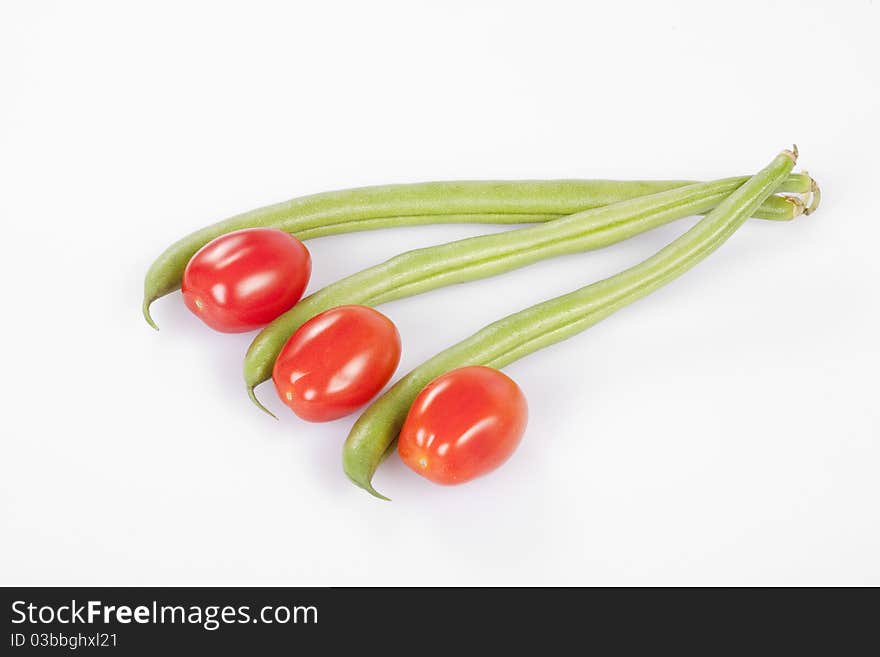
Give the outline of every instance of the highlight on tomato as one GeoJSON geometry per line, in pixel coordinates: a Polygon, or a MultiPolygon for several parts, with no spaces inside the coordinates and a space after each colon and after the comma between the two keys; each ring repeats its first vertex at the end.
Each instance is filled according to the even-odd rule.
{"type": "Polygon", "coordinates": [[[490,472],[504,463],[519,445],[527,424],[528,412],[525,396],[514,381],[499,370],[482,366],[468,366],[453,370],[435,379],[424,388],[414,400],[399,436],[398,452],[405,464],[419,474],[436,483],[446,485],[463,483],[490,472]]]}
{"type": "Polygon", "coordinates": [[[308,250],[302,242],[292,235],[280,230],[267,228],[252,228],[232,232],[218,237],[205,245],[192,257],[185,269],[182,280],[182,294],[187,307],[206,324],[217,331],[229,333],[245,332],[260,328],[291,308],[299,301],[308,283],[311,272],[311,258],[308,250]]]}
{"type": "Polygon", "coordinates": [[[397,368],[401,352],[400,336],[394,323],[387,317],[373,308],[357,305],[346,305],[330,309],[317,315],[305,323],[290,337],[277,358],[273,370],[273,381],[280,399],[302,419],[314,422],[330,421],[348,415],[367,403],[385,386],[397,368]]]}

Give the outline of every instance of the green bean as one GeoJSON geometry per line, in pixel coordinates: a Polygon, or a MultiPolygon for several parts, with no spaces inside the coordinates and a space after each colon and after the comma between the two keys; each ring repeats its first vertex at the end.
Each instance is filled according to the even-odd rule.
{"type": "MultiPolygon", "coordinates": [[[[268,413],[267,409],[259,403],[254,392],[255,386],[269,379],[276,358],[288,338],[306,321],[317,314],[336,306],[350,304],[374,305],[427,291],[439,287],[499,274],[546,258],[604,247],[674,220],[710,210],[744,182],[747,178],[730,178],[707,183],[696,183],[561,217],[545,223],[497,234],[480,236],[407,252],[336,282],[307,297],[265,327],[254,339],[245,357],[244,376],[249,396],[255,404],[268,413]]],[[[790,219],[802,212],[804,206],[799,198],[779,197],[779,202],[788,206],[790,219]]]]}
{"type": "Polygon", "coordinates": [[[537,350],[581,332],[623,307],[643,297],[689,270],[725,242],[778,186],[794,165],[797,155],[796,146],[794,152],[783,151],[770,164],[718,204],[716,208],[683,235],[643,262],[611,277],[526,309],[487,326],[470,337],[440,353],[411,371],[371,405],[356,422],[345,443],[343,454],[343,469],[354,483],[379,498],[387,499],[372,487],[372,477],[382,459],[392,448],[413,400],[429,382],[450,370],[469,365],[481,365],[500,368],[537,350]]]}
{"type": "MultiPolygon", "coordinates": [[[[368,187],[330,192],[301,197],[240,214],[192,233],[171,245],[153,262],[145,278],[142,310],[147,323],[157,328],[150,314],[150,305],[157,299],[179,288],[185,267],[197,250],[216,237],[238,229],[253,227],[274,227],[294,234],[301,239],[380,228],[438,223],[525,223],[545,221],[581,210],[684,185],[688,181],[642,181],[556,180],[558,181],[436,182],[368,187]]],[[[804,174],[797,174],[790,177],[780,191],[805,194],[810,192],[810,177],[804,174]]],[[[757,213],[763,219],[787,219],[787,208],[778,201],[757,213]]]]}

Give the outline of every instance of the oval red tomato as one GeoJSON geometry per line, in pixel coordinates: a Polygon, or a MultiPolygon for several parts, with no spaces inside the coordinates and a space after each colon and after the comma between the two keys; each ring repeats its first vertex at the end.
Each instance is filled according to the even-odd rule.
{"type": "Polygon", "coordinates": [[[315,422],[329,421],[349,414],[365,404],[381,390],[396,370],[401,354],[400,336],[393,322],[381,313],[371,308],[356,304],[334,308],[317,315],[303,325],[290,337],[277,358],[273,370],[273,381],[280,399],[301,418],[315,422]]]}
{"type": "Polygon", "coordinates": [[[294,236],[277,229],[254,228],[235,231],[218,237],[201,248],[192,258],[185,269],[182,281],[183,298],[188,308],[214,330],[230,333],[250,331],[264,326],[298,302],[307,286],[311,271],[311,259],[307,248],[294,236]]]}
{"type": "Polygon", "coordinates": [[[422,390],[413,402],[399,437],[398,452],[405,464],[421,475],[438,484],[459,484],[488,473],[503,464],[512,454],[520,442],[526,426],[528,413],[525,396],[514,381],[498,370],[481,366],[469,366],[453,370],[435,379],[422,390]]]}

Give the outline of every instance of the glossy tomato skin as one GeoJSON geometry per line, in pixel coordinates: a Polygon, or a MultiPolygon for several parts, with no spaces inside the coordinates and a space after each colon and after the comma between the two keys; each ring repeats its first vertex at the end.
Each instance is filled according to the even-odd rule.
{"type": "Polygon", "coordinates": [[[236,231],[218,237],[201,248],[192,258],[185,269],[182,281],[183,298],[188,308],[210,327],[220,332],[233,333],[249,331],[262,327],[289,309],[299,301],[308,283],[311,272],[311,257],[306,247],[296,237],[280,230],[265,228],[255,228],[236,231]]]}
{"type": "Polygon", "coordinates": [[[417,473],[438,484],[448,485],[464,483],[496,469],[510,457],[520,442],[527,424],[528,412],[525,396],[514,381],[498,370],[481,366],[469,366],[453,370],[435,379],[420,392],[411,407],[399,437],[398,452],[404,462],[417,473]]]}
{"type": "Polygon", "coordinates": [[[356,305],[349,305],[334,308],[317,315],[303,325],[290,337],[277,358],[273,370],[273,381],[280,399],[301,418],[313,422],[329,421],[348,415],[368,402],[383,388],[396,370],[401,354],[400,336],[394,323],[384,315],[372,308],[356,305]]]}

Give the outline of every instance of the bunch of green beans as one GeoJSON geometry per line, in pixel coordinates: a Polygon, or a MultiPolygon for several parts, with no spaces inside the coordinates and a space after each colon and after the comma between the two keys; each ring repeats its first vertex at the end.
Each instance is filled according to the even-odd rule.
{"type": "MultiPolygon", "coordinates": [[[[436,182],[368,187],[323,193],[297,198],[244,213],[206,227],[179,240],[167,248],[151,265],[145,278],[142,310],[147,323],[156,328],[149,309],[153,301],[179,288],[185,267],[196,251],[216,237],[240,229],[258,227],[278,228],[305,239],[342,233],[391,227],[440,223],[476,223],[507,224],[544,222],[575,212],[690,184],[690,181],[555,180],[551,181],[494,181],[436,182]]],[[[756,214],[759,218],[784,220],[791,218],[791,207],[782,199],[771,198],[756,214]]],[[[780,191],[805,194],[811,191],[812,181],[807,174],[794,174],[780,187],[780,191]]]]}
{"type": "MultiPolygon", "coordinates": [[[[516,313],[489,325],[465,340],[445,350],[410,372],[371,405],[356,422],[343,447],[343,469],[354,483],[379,498],[388,499],[375,490],[372,484],[373,475],[384,456],[392,448],[414,398],[430,381],[451,370],[468,365],[481,365],[500,368],[537,350],[572,336],[595,324],[619,309],[645,296],[689,270],[725,242],[785,180],[797,158],[797,148],[781,153],[765,168],[720,201],[710,213],[692,228],[653,256],[633,267],[606,279],[516,313]]],[[[615,215],[623,203],[607,210],[615,215]]]]}
{"type": "MultiPolygon", "coordinates": [[[[275,360],[288,339],[297,329],[314,316],[333,307],[352,304],[375,305],[417,294],[443,286],[479,279],[512,270],[547,258],[604,247],[680,218],[709,211],[745,182],[748,178],[738,177],[702,183],[694,183],[624,200],[550,220],[545,223],[497,234],[480,236],[410,251],[349,276],[310,295],[270,323],[255,337],[245,357],[244,376],[249,397],[264,411],[269,412],[256,398],[254,388],[271,377],[275,360]]],[[[805,210],[799,197],[774,196],[771,203],[758,204],[753,211],[772,207],[772,216],[791,220],[805,210]]],[[[791,177],[786,184],[810,189],[813,182],[791,177]]]]}

